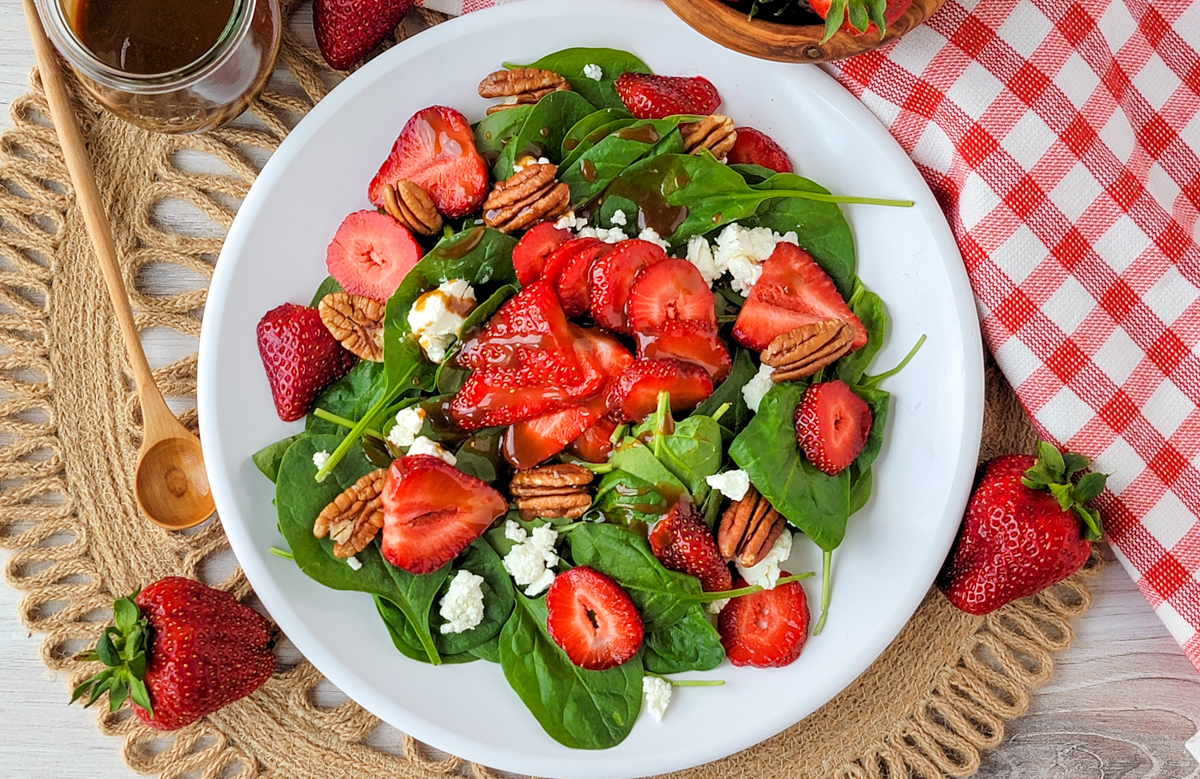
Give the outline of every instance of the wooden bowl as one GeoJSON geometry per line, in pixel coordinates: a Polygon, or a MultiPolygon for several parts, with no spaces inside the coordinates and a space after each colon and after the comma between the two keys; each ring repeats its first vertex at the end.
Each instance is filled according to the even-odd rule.
{"type": "Polygon", "coordinates": [[[840,30],[823,44],[824,25],[797,26],[752,19],[721,0],[664,0],[667,6],[686,23],[702,34],[726,47],[755,57],[777,61],[818,63],[841,59],[868,51],[902,36],[923,21],[941,6],[944,0],[915,0],[900,18],[888,27],[882,38],[876,33],[853,35],[840,30]]]}

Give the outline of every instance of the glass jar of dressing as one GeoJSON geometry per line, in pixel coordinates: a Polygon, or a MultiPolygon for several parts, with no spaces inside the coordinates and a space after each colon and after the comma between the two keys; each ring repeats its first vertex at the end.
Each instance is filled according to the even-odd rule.
{"type": "Polygon", "coordinates": [[[189,133],[213,128],[238,116],[265,87],[272,73],[281,40],[282,22],[277,0],[35,0],[47,34],[95,98],[120,117],[143,128],[166,133],[189,133]]]}

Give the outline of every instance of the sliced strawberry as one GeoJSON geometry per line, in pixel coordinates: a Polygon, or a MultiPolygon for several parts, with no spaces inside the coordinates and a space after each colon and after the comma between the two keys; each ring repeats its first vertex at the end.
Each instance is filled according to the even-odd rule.
{"type": "Polygon", "coordinates": [[[398,287],[403,279],[421,258],[422,251],[409,230],[389,216],[368,209],[350,214],[344,219],[327,249],[326,263],[329,272],[348,294],[368,297],[384,303],[398,287]]]}
{"type": "Polygon", "coordinates": [[[851,349],[858,349],[867,342],[867,333],[860,320],[850,310],[829,277],[804,250],[791,243],[780,242],[762,267],[762,274],[753,287],[734,325],[733,338],[745,347],[762,352],[775,337],[804,325],[831,319],[845,320],[855,328],[856,334],[851,349]]]}
{"type": "Polygon", "coordinates": [[[596,261],[591,269],[589,298],[591,315],[597,324],[620,333],[632,334],[625,314],[625,307],[632,286],[639,271],[667,259],[666,253],[658,245],[638,239],[620,242],[614,250],[596,261]]]}
{"type": "Polygon", "coordinates": [[[839,379],[810,385],[794,413],[798,445],[815,467],[829,475],[835,475],[849,465],[863,451],[873,420],[870,406],[839,379]]]}
{"type": "Polygon", "coordinates": [[[715,297],[695,265],[684,259],[667,259],[645,268],[638,273],[630,289],[626,310],[629,325],[634,332],[650,334],[660,332],[667,324],[682,321],[690,321],[707,324],[716,329],[715,297]]]}
{"type": "Polygon", "coordinates": [[[732,588],[732,579],[728,565],[723,558],[711,533],[689,502],[680,501],[671,508],[667,515],[657,522],[649,533],[648,540],[655,556],[666,568],[694,576],[700,580],[702,588],[705,592],[723,591],[732,588]]]}
{"type": "Polygon", "coordinates": [[[547,258],[542,278],[552,287],[556,289],[565,269],[576,256],[585,251],[606,245],[595,238],[585,237],[570,240],[559,248],[547,258]]]}
{"type": "Polygon", "coordinates": [[[588,311],[591,285],[590,279],[592,267],[597,260],[613,251],[617,245],[602,242],[576,253],[566,264],[557,282],[557,291],[564,310],[568,317],[577,317],[588,311]]]}
{"type": "Polygon", "coordinates": [[[547,259],[560,247],[572,239],[573,235],[570,231],[557,228],[550,222],[541,222],[530,229],[524,234],[513,249],[512,260],[519,284],[523,287],[528,286],[541,278],[547,259]]]}
{"type": "Polygon", "coordinates": [[[439,458],[426,455],[416,455],[394,460],[386,474],[381,499],[385,511],[380,553],[388,562],[414,574],[424,574],[437,570],[454,558],[487,529],[493,521],[507,510],[507,500],[481,480],[463,473],[439,458]]]}
{"type": "Polygon", "coordinates": [[[593,356],[611,380],[615,380],[633,364],[634,358],[619,340],[605,332],[594,328],[587,328],[571,325],[571,331],[576,337],[576,349],[579,354],[593,356]]]}
{"type": "Polygon", "coordinates": [[[659,392],[670,392],[672,412],[689,411],[713,393],[713,382],[705,370],[697,366],[673,360],[638,360],[624,373],[620,376],[608,392],[607,399],[609,409],[625,421],[640,422],[656,410],[659,392]]]}
{"type": "Polygon", "coordinates": [[[703,77],[675,77],[627,72],[618,77],[615,82],[616,89],[627,109],[638,119],[658,119],[681,114],[710,115],[721,105],[721,98],[713,84],[703,77]]]}
{"type": "Polygon", "coordinates": [[[598,463],[607,462],[613,450],[613,446],[611,438],[619,423],[617,419],[610,415],[605,415],[568,445],[569,450],[576,455],[587,462],[598,463]]]}
{"type": "MultiPolygon", "coordinates": [[[[518,470],[529,469],[561,451],[599,419],[599,414],[587,405],[579,405],[517,423],[507,428],[502,450],[506,460],[518,470]]],[[[601,409],[600,414],[607,410],[601,409]]]]}
{"type": "MultiPolygon", "coordinates": [[[[798,657],[806,641],[810,617],[805,593],[799,582],[791,582],[771,589],[733,598],[719,613],[718,626],[722,644],[731,663],[736,666],[777,667],[788,665],[798,657]]],[[[739,576],[733,583],[734,588],[746,587],[746,582],[739,576]]]]}
{"type": "Polygon", "coordinates": [[[785,151],[771,138],[757,129],[750,127],[737,127],[735,143],[726,156],[726,163],[731,164],[749,164],[758,165],[779,172],[792,173],[794,169],[785,151]]]}
{"type": "Polygon", "coordinates": [[[661,331],[652,335],[637,334],[637,359],[653,360],[676,359],[700,366],[707,371],[715,384],[723,380],[731,370],[731,358],[724,343],[717,333],[716,328],[692,321],[676,321],[664,325],[661,331]]]}
{"type": "Polygon", "coordinates": [[[473,132],[465,117],[454,109],[441,106],[433,106],[421,110],[408,120],[397,139],[389,156],[369,185],[368,196],[373,205],[383,207],[383,189],[402,179],[413,181],[430,196],[439,212],[448,217],[457,218],[474,212],[481,206],[489,191],[489,173],[487,165],[476,149],[473,132]]]}
{"type": "Polygon", "coordinates": [[[547,629],[552,639],[575,665],[590,670],[603,670],[621,665],[636,654],[642,642],[644,630],[640,615],[625,591],[608,576],[587,566],[578,566],[558,575],[546,593],[547,629]]]}
{"type": "Polygon", "coordinates": [[[585,375],[588,383],[571,387],[532,383],[518,370],[505,369],[473,371],[450,402],[449,411],[452,420],[465,430],[475,430],[487,427],[509,425],[579,405],[581,398],[595,396],[603,387],[607,377],[593,360],[588,360],[583,364],[589,369],[585,375]]]}
{"type": "Polygon", "coordinates": [[[286,303],[266,313],[257,326],[257,344],[270,386],[277,413],[284,422],[303,418],[312,404],[325,388],[348,372],[357,363],[357,358],[341,346],[324,325],[317,309],[286,303]]]}

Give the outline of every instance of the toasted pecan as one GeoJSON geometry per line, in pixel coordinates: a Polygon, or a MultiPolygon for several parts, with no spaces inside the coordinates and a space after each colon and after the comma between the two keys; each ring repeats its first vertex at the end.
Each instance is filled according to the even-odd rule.
{"type": "Polygon", "coordinates": [[[344,292],[335,292],[325,296],[318,302],[318,311],[322,321],[331,334],[349,351],[364,360],[379,362],[383,361],[383,332],[384,304],[373,299],[344,292]]]}
{"type": "Polygon", "coordinates": [[[333,551],[335,556],[344,559],[357,554],[368,546],[382,527],[385,519],[381,496],[387,469],[378,469],[365,475],[338,496],[320,512],[314,524],[313,535],[319,538],[329,535],[335,543],[333,551]]]}
{"type": "Polygon", "coordinates": [[[843,320],[831,319],[807,324],[776,337],[761,354],[762,363],[775,368],[771,379],[776,382],[787,381],[808,377],[850,352],[855,333],[853,326],[843,320]]]}

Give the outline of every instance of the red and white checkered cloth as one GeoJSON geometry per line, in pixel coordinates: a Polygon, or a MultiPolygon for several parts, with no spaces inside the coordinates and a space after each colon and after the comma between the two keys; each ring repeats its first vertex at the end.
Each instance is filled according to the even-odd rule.
{"type": "MultiPolygon", "coordinates": [[[[1099,501],[1108,536],[1123,563],[1192,662],[1200,668],[1200,241],[1200,56],[1200,2],[1132,0],[949,0],[929,21],[891,46],[838,63],[829,70],[889,127],[938,195],[957,237],[976,296],[985,339],[1044,438],[1095,459],[1095,469],[1109,474],[1108,490],[1099,501]]],[[[504,0],[426,0],[426,6],[457,14],[504,0]]]]}

